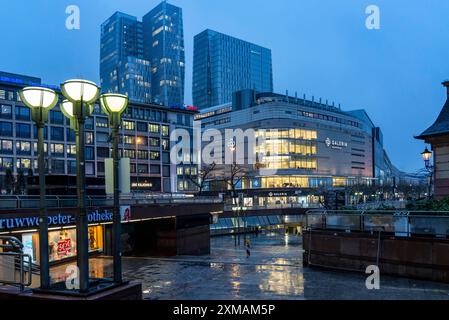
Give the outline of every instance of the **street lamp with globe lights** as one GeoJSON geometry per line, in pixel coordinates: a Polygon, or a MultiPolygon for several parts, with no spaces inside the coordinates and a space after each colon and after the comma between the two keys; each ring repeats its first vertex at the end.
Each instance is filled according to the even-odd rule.
{"type": "Polygon", "coordinates": [[[72,80],[68,80],[61,84],[61,88],[62,94],[68,99],[62,105],[63,112],[70,120],[72,129],[76,130],[76,152],[77,182],[78,212],[76,226],[77,234],[77,259],[79,271],[79,283],[81,292],[87,292],[89,288],[89,262],[88,223],[86,211],[85,158],[85,132],[84,127],[86,118],[92,115],[92,106],[99,97],[100,93],[100,89],[94,82],[78,79],[72,80]]]}
{"type": "Polygon", "coordinates": [[[119,130],[121,126],[122,115],[128,106],[128,97],[125,95],[108,93],[101,95],[100,100],[102,109],[108,116],[110,125],[112,128],[112,133],[111,137],[113,146],[112,150],[113,166],[113,195],[114,201],[113,224],[113,264],[114,282],[118,283],[122,283],[121,256],[121,223],[119,185],[119,163],[118,165],[119,157],[118,149],[119,139],[119,130]]]}
{"type": "Polygon", "coordinates": [[[428,199],[431,199],[432,187],[434,171],[434,167],[435,166],[431,165],[430,160],[432,156],[432,152],[430,152],[427,146],[424,151],[421,154],[425,164],[425,168],[429,174],[428,191],[428,199]]]}
{"type": "Polygon", "coordinates": [[[39,181],[40,199],[39,240],[40,262],[40,288],[44,290],[50,288],[49,256],[48,247],[48,217],[46,205],[45,174],[44,147],[44,130],[45,124],[48,120],[48,114],[51,109],[55,107],[58,101],[58,96],[55,91],[47,88],[39,87],[26,87],[19,92],[20,99],[25,105],[31,109],[31,116],[37,127],[38,139],[37,145],[39,181]]]}

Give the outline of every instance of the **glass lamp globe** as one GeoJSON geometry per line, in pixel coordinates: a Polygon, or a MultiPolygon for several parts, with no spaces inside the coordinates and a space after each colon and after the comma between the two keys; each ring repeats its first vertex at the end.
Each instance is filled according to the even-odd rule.
{"type": "Polygon", "coordinates": [[[19,94],[21,101],[27,106],[32,109],[35,108],[43,108],[49,110],[53,108],[57,103],[58,101],[58,96],[55,91],[47,88],[39,87],[26,87],[20,91],[19,94]]]}
{"type": "Polygon", "coordinates": [[[103,111],[107,114],[119,113],[120,114],[124,112],[128,105],[128,97],[125,95],[109,93],[101,95],[100,100],[103,111]]]}
{"type": "Polygon", "coordinates": [[[432,157],[432,152],[429,151],[427,147],[426,147],[425,151],[421,154],[422,156],[424,161],[426,162],[430,161],[431,155],[432,157]]]}
{"type": "MultiPolygon", "coordinates": [[[[61,104],[61,110],[66,117],[70,119],[74,118],[75,116],[74,112],[75,108],[74,103],[66,99],[61,104]]],[[[90,113],[93,113],[93,109],[94,109],[93,105],[87,105],[87,106],[89,109],[90,113]]]]}
{"type": "Polygon", "coordinates": [[[98,99],[100,92],[100,88],[93,82],[85,80],[79,79],[66,80],[61,86],[61,89],[64,96],[70,101],[74,103],[83,101],[88,104],[92,104],[98,99]]]}
{"type": "Polygon", "coordinates": [[[74,116],[74,106],[72,102],[68,100],[64,100],[61,104],[61,110],[66,117],[70,119],[72,119],[74,116]]]}

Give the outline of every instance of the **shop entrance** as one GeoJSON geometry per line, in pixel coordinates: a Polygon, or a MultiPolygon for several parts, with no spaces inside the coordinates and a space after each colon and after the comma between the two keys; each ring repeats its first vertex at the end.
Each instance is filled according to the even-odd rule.
{"type": "Polygon", "coordinates": [[[271,206],[288,205],[292,205],[299,206],[305,208],[315,205],[319,203],[319,198],[314,196],[281,196],[279,197],[259,197],[258,202],[259,206],[271,206]]]}

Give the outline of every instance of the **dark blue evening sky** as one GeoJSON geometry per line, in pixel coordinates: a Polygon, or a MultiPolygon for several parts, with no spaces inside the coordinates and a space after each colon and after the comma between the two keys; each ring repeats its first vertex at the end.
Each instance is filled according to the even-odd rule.
{"type": "MultiPolygon", "coordinates": [[[[414,172],[423,166],[419,153],[424,149],[423,143],[412,138],[433,123],[445,100],[445,90],[439,84],[449,76],[449,22],[449,0],[416,1],[396,0],[244,0],[174,0],[170,2],[183,8],[187,63],[186,84],[186,103],[191,103],[191,87],[193,36],[208,27],[272,49],[275,91],[312,95],[340,103],[344,110],[365,108],[375,124],[383,129],[385,147],[393,162],[399,169],[414,172]],[[381,30],[369,30],[365,28],[365,8],[371,4],[379,6],[381,14],[381,30]]],[[[1,0],[0,25],[2,32],[0,51],[0,70],[41,77],[45,83],[57,84],[68,78],[81,77],[99,82],[99,50],[100,24],[116,11],[122,11],[140,18],[157,4],[159,0],[33,0],[1,0]],[[73,4],[78,5],[81,11],[81,29],[69,31],[65,27],[66,7],[73,4]]]]}

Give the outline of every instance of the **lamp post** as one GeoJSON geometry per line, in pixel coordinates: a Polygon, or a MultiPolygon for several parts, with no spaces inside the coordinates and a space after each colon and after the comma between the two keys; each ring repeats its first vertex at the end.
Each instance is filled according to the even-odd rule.
{"type": "Polygon", "coordinates": [[[102,109],[109,117],[109,121],[112,128],[112,140],[113,146],[112,150],[113,164],[113,196],[114,200],[113,225],[113,231],[112,235],[113,241],[113,265],[114,283],[122,283],[121,254],[121,225],[120,206],[119,183],[119,155],[118,151],[119,137],[119,130],[121,126],[121,117],[128,105],[128,96],[117,94],[103,94],[100,98],[102,109]]]}
{"type": "Polygon", "coordinates": [[[36,87],[25,87],[19,94],[22,102],[31,109],[32,120],[35,122],[38,133],[38,140],[37,144],[38,152],[38,167],[39,177],[40,203],[39,207],[40,211],[39,228],[39,241],[40,263],[40,288],[44,290],[49,289],[50,285],[49,258],[48,231],[48,217],[46,205],[45,174],[44,149],[44,130],[45,124],[48,120],[48,112],[58,103],[58,97],[55,91],[46,88],[36,87]]]}
{"type": "Polygon", "coordinates": [[[232,154],[232,158],[231,173],[230,172],[231,178],[230,176],[231,182],[230,180],[232,190],[231,191],[232,203],[234,206],[234,201],[237,206],[234,216],[236,216],[237,222],[237,234],[235,238],[235,246],[237,246],[237,237],[238,239],[238,243],[240,246],[240,197],[236,194],[235,189],[234,174],[233,172],[236,166],[236,142],[234,138],[230,139],[227,143],[229,150],[232,154]]]}
{"type": "Polygon", "coordinates": [[[434,166],[430,164],[430,160],[432,156],[432,152],[428,150],[427,146],[425,149],[421,154],[425,164],[425,167],[429,174],[428,193],[428,197],[429,201],[431,199],[431,195],[433,178],[434,170],[434,166]]]}
{"type": "Polygon", "coordinates": [[[69,100],[62,104],[64,110],[64,114],[70,118],[72,128],[76,131],[76,152],[77,182],[78,214],[76,223],[77,239],[77,262],[79,270],[79,276],[80,292],[87,292],[89,288],[89,258],[88,223],[86,211],[85,158],[85,132],[84,128],[86,118],[92,115],[93,105],[98,98],[100,93],[100,89],[95,83],[85,80],[76,79],[69,80],[61,84],[61,88],[62,94],[69,100]]]}
{"type": "Polygon", "coordinates": [[[138,145],[142,143],[142,138],[138,137],[137,136],[135,141],[136,149],[136,158],[135,156],[136,162],[136,174],[137,172],[136,183],[137,183],[136,190],[137,192],[139,189],[139,173],[140,175],[139,168],[139,159],[138,154],[139,150],[138,145]]]}

